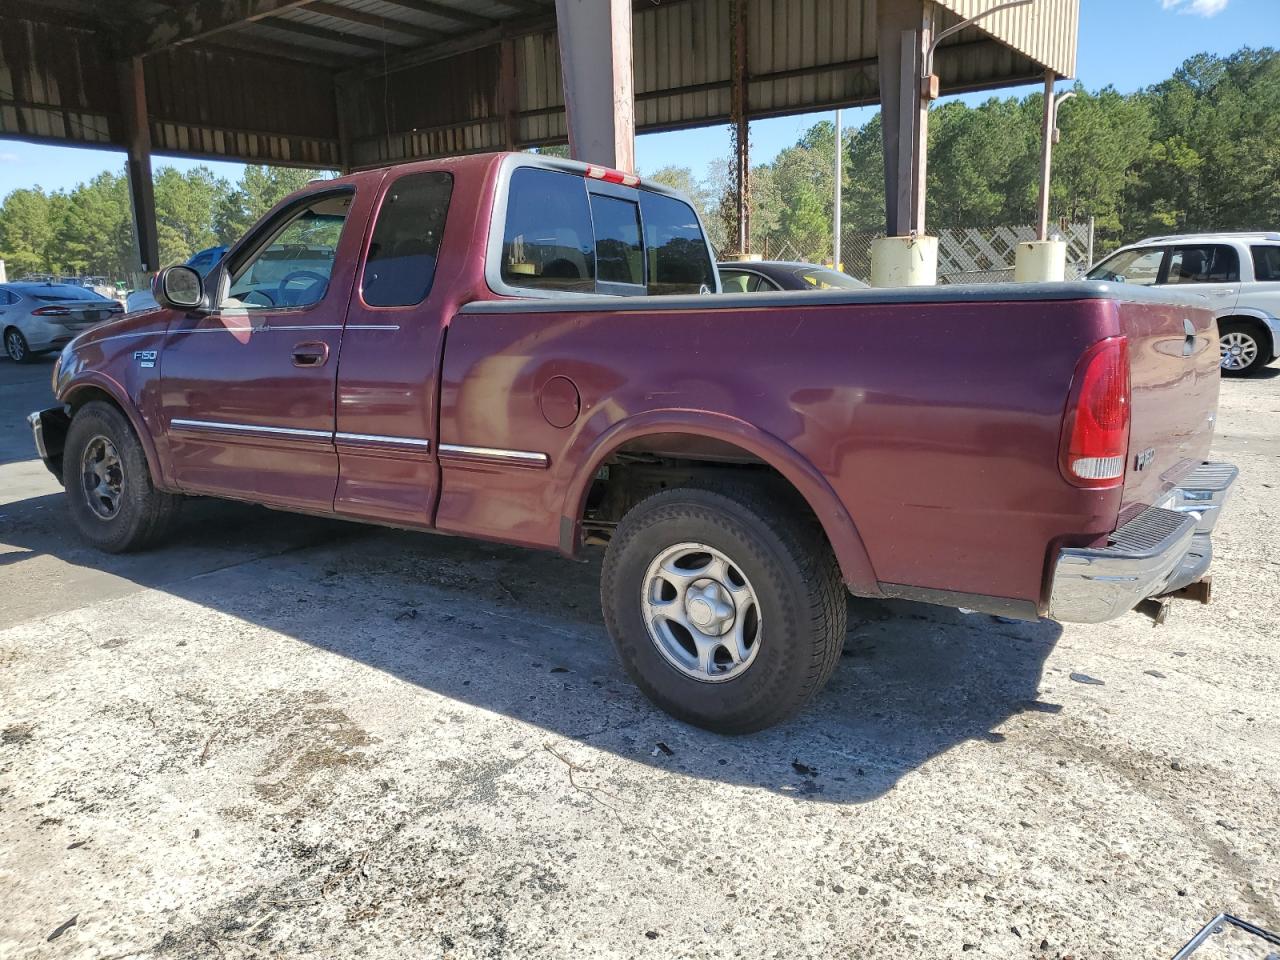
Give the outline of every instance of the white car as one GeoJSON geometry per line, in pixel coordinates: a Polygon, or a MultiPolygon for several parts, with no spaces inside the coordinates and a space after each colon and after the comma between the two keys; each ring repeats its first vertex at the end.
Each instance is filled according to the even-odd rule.
{"type": "Polygon", "coordinates": [[[1087,278],[1144,285],[1179,285],[1209,298],[1218,319],[1222,374],[1229,376],[1248,376],[1275,360],[1280,352],[1280,232],[1259,232],[1156,236],[1119,249],[1090,270],[1087,278]]]}

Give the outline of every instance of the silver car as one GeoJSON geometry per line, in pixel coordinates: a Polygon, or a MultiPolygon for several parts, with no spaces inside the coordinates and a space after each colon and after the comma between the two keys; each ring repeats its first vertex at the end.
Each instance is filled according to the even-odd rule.
{"type": "Polygon", "coordinates": [[[1280,357],[1280,232],[1155,236],[1118,250],[1089,271],[1087,278],[1144,285],[1178,285],[1184,290],[1204,295],[1215,312],[1220,336],[1221,369],[1224,376],[1249,376],[1280,357]]]}
{"type": "Polygon", "coordinates": [[[15,282],[0,284],[0,323],[6,355],[15,362],[29,362],[42,352],[60,349],[83,330],[120,315],[124,308],[118,303],[82,286],[54,283],[15,282]]]}

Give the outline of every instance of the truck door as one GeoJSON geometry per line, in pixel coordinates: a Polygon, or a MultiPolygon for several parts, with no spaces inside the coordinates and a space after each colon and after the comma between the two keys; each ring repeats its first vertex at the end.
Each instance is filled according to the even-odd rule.
{"type": "Polygon", "coordinates": [[[162,410],[173,473],[181,488],[311,511],[331,510],[338,471],[333,436],[337,357],[362,231],[361,203],[351,186],[310,193],[284,208],[260,226],[223,267],[209,276],[215,308],[176,317],[170,324],[161,355],[162,410]]]}
{"type": "Polygon", "coordinates": [[[334,507],[338,513],[377,521],[418,526],[431,525],[437,488],[436,434],[439,363],[445,328],[453,312],[450,284],[435,282],[453,184],[451,173],[426,170],[388,178],[376,212],[367,251],[351,300],[338,368],[335,442],[340,467],[334,507]]]}

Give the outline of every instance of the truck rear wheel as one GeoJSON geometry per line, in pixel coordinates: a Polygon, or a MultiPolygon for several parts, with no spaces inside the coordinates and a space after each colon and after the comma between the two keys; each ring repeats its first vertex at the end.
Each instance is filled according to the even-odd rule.
{"type": "Polygon", "coordinates": [[[101,551],[117,553],[139,550],[154,543],[172,526],[181,498],[154,489],[143,447],[123,413],[111,404],[96,400],[85,405],[74,414],[66,439],[63,458],[63,482],[72,519],[81,536],[101,551]]]}
{"type": "Polygon", "coordinates": [[[605,555],[601,592],[605,620],[622,663],[633,680],[658,705],[681,720],[722,733],[741,734],[768,728],[803,708],[824,686],[838,661],[846,630],[847,600],[833,552],[815,524],[781,508],[779,500],[749,486],[715,488],[682,488],[662,491],[637,504],[621,521],[605,555]]]}

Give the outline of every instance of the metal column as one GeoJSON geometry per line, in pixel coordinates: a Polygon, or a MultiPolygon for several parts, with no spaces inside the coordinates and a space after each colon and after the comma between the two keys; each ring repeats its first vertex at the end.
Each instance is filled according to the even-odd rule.
{"type": "Polygon", "coordinates": [[[573,158],[629,172],[635,172],[634,147],[634,107],[632,61],[632,0],[556,0],[557,30],[570,148],[573,158]]]}
{"type": "Polygon", "coordinates": [[[145,77],[142,57],[134,56],[119,66],[119,78],[131,201],[138,258],[143,272],[150,273],[159,269],[158,239],[151,162],[151,141],[145,87],[145,77]]]}
{"type": "Polygon", "coordinates": [[[928,101],[921,86],[921,78],[934,30],[935,6],[930,0],[897,0],[877,4],[878,64],[882,109],[882,130],[884,145],[886,197],[886,233],[891,236],[925,235],[925,192],[927,155],[928,101]]]}
{"type": "Polygon", "coordinates": [[[735,0],[731,9],[732,26],[731,47],[733,82],[731,93],[731,117],[733,125],[735,213],[737,230],[737,253],[744,255],[751,253],[750,149],[749,145],[747,4],[745,0],[735,0]]]}

